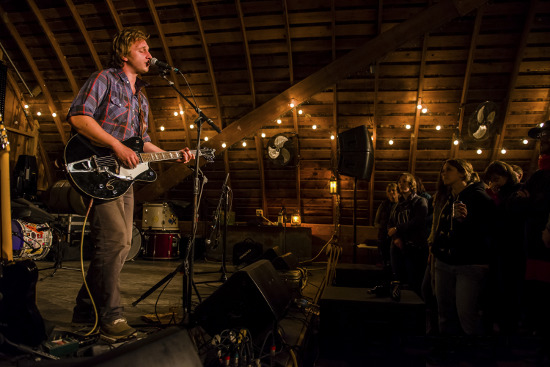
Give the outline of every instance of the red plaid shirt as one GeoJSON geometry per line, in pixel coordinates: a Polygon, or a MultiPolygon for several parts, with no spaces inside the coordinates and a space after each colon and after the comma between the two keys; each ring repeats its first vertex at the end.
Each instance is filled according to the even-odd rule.
{"type": "Polygon", "coordinates": [[[111,68],[93,73],[80,90],[77,96],[73,101],[66,118],[77,115],[84,115],[92,117],[101,125],[104,130],[116,138],[122,141],[134,136],[142,136],[144,142],[152,141],[147,133],[149,106],[147,99],[141,90],[147,84],[140,79],[136,79],[136,94],[133,94],[128,78],[122,70],[117,68],[111,68]],[[142,132],[140,134],[139,103],[140,98],[144,124],[142,132]]]}

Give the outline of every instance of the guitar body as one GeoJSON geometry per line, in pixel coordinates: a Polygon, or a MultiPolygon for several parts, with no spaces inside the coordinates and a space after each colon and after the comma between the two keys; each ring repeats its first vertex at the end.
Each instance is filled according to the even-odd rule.
{"type": "MultiPolygon", "coordinates": [[[[111,149],[93,145],[90,140],[78,133],[70,139],[65,148],[64,157],[69,179],[75,188],[83,194],[90,197],[106,200],[116,199],[126,193],[135,181],[142,181],[151,182],[156,180],[157,175],[149,166],[148,162],[139,163],[134,169],[124,168],[115,158],[111,149]]],[[[138,155],[143,152],[143,140],[137,136],[123,141],[123,144],[135,151],[138,155]]]]}
{"type": "Polygon", "coordinates": [[[38,269],[32,260],[28,259],[19,261],[11,262],[3,266],[3,277],[0,277],[0,291],[3,297],[0,303],[0,333],[7,337],[13,343],[37,346],[46,339],[46,334],[44,322],[35,303],[36,297],[35,291],[38,277],[38,269]]]}

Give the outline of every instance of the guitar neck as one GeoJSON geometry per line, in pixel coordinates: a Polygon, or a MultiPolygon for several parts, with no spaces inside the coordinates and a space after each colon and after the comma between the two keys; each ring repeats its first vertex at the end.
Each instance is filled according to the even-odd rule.
{"type": "MultiPolygon", "coordinates": [[[[169,151],[165,152],[143,153],[139,154],[142,162],[153,162],[171,160],[177,160],[183,158],[183,153],[180,151],[169,151]]],[[[196,156],[196,150],[189,151],[196,156]]]]}

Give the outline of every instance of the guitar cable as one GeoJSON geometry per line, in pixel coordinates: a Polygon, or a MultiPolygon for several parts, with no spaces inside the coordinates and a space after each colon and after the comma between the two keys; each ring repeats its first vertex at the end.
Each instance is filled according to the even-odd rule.
{"type": "Polygon", "coordinates": [[[99,321],[97,308],[91,292],[88,286],[86,279],[86,274],[84,268],[84,262],[83,257],[84,247],[85,229],[89,214],[91,210],[93,203],[94,198],[91,198],[88,207],[84,220],[82,229],[80,245],[80,260],[81,272],[83,279],[83,283],[86,289],[91,301],[92,305],[94,311],[95,321],[93,328],[83,336],[87,336],[95,334],[99,331],[98,322],[99,321]]]}

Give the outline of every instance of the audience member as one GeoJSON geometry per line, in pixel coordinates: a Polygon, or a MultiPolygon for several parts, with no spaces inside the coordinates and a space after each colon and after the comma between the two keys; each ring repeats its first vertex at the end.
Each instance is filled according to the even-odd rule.
{"type": "Polygon", "coordinates": [[[399,195],[396,183],[389,183],[386,188],[386,194],[387,198],[381,203],[377,210],[374,223],[374,226],[378,228],[378,247],[382,260],[383,265],[386,269],[390,268],[390,249],[391,239],[388,235],[388,223],[391,213],[394,209],[399,199],[399,195]]]}
{"type": "Polygon", "coordinates": [[[426,229],[426,219],[428,211],[428,205],[426,199],[416,194],[417,187],[415,179],[413,175],[409,173],[403,173],[399,178],[398,183],[398,187],[401,197],[390,217],[388,225],[388,234],[392,239],[390,250],[391,264],[395,279],[407,284],[420,295],[422,280],[426,265],[427,254],[426,229]]]}

